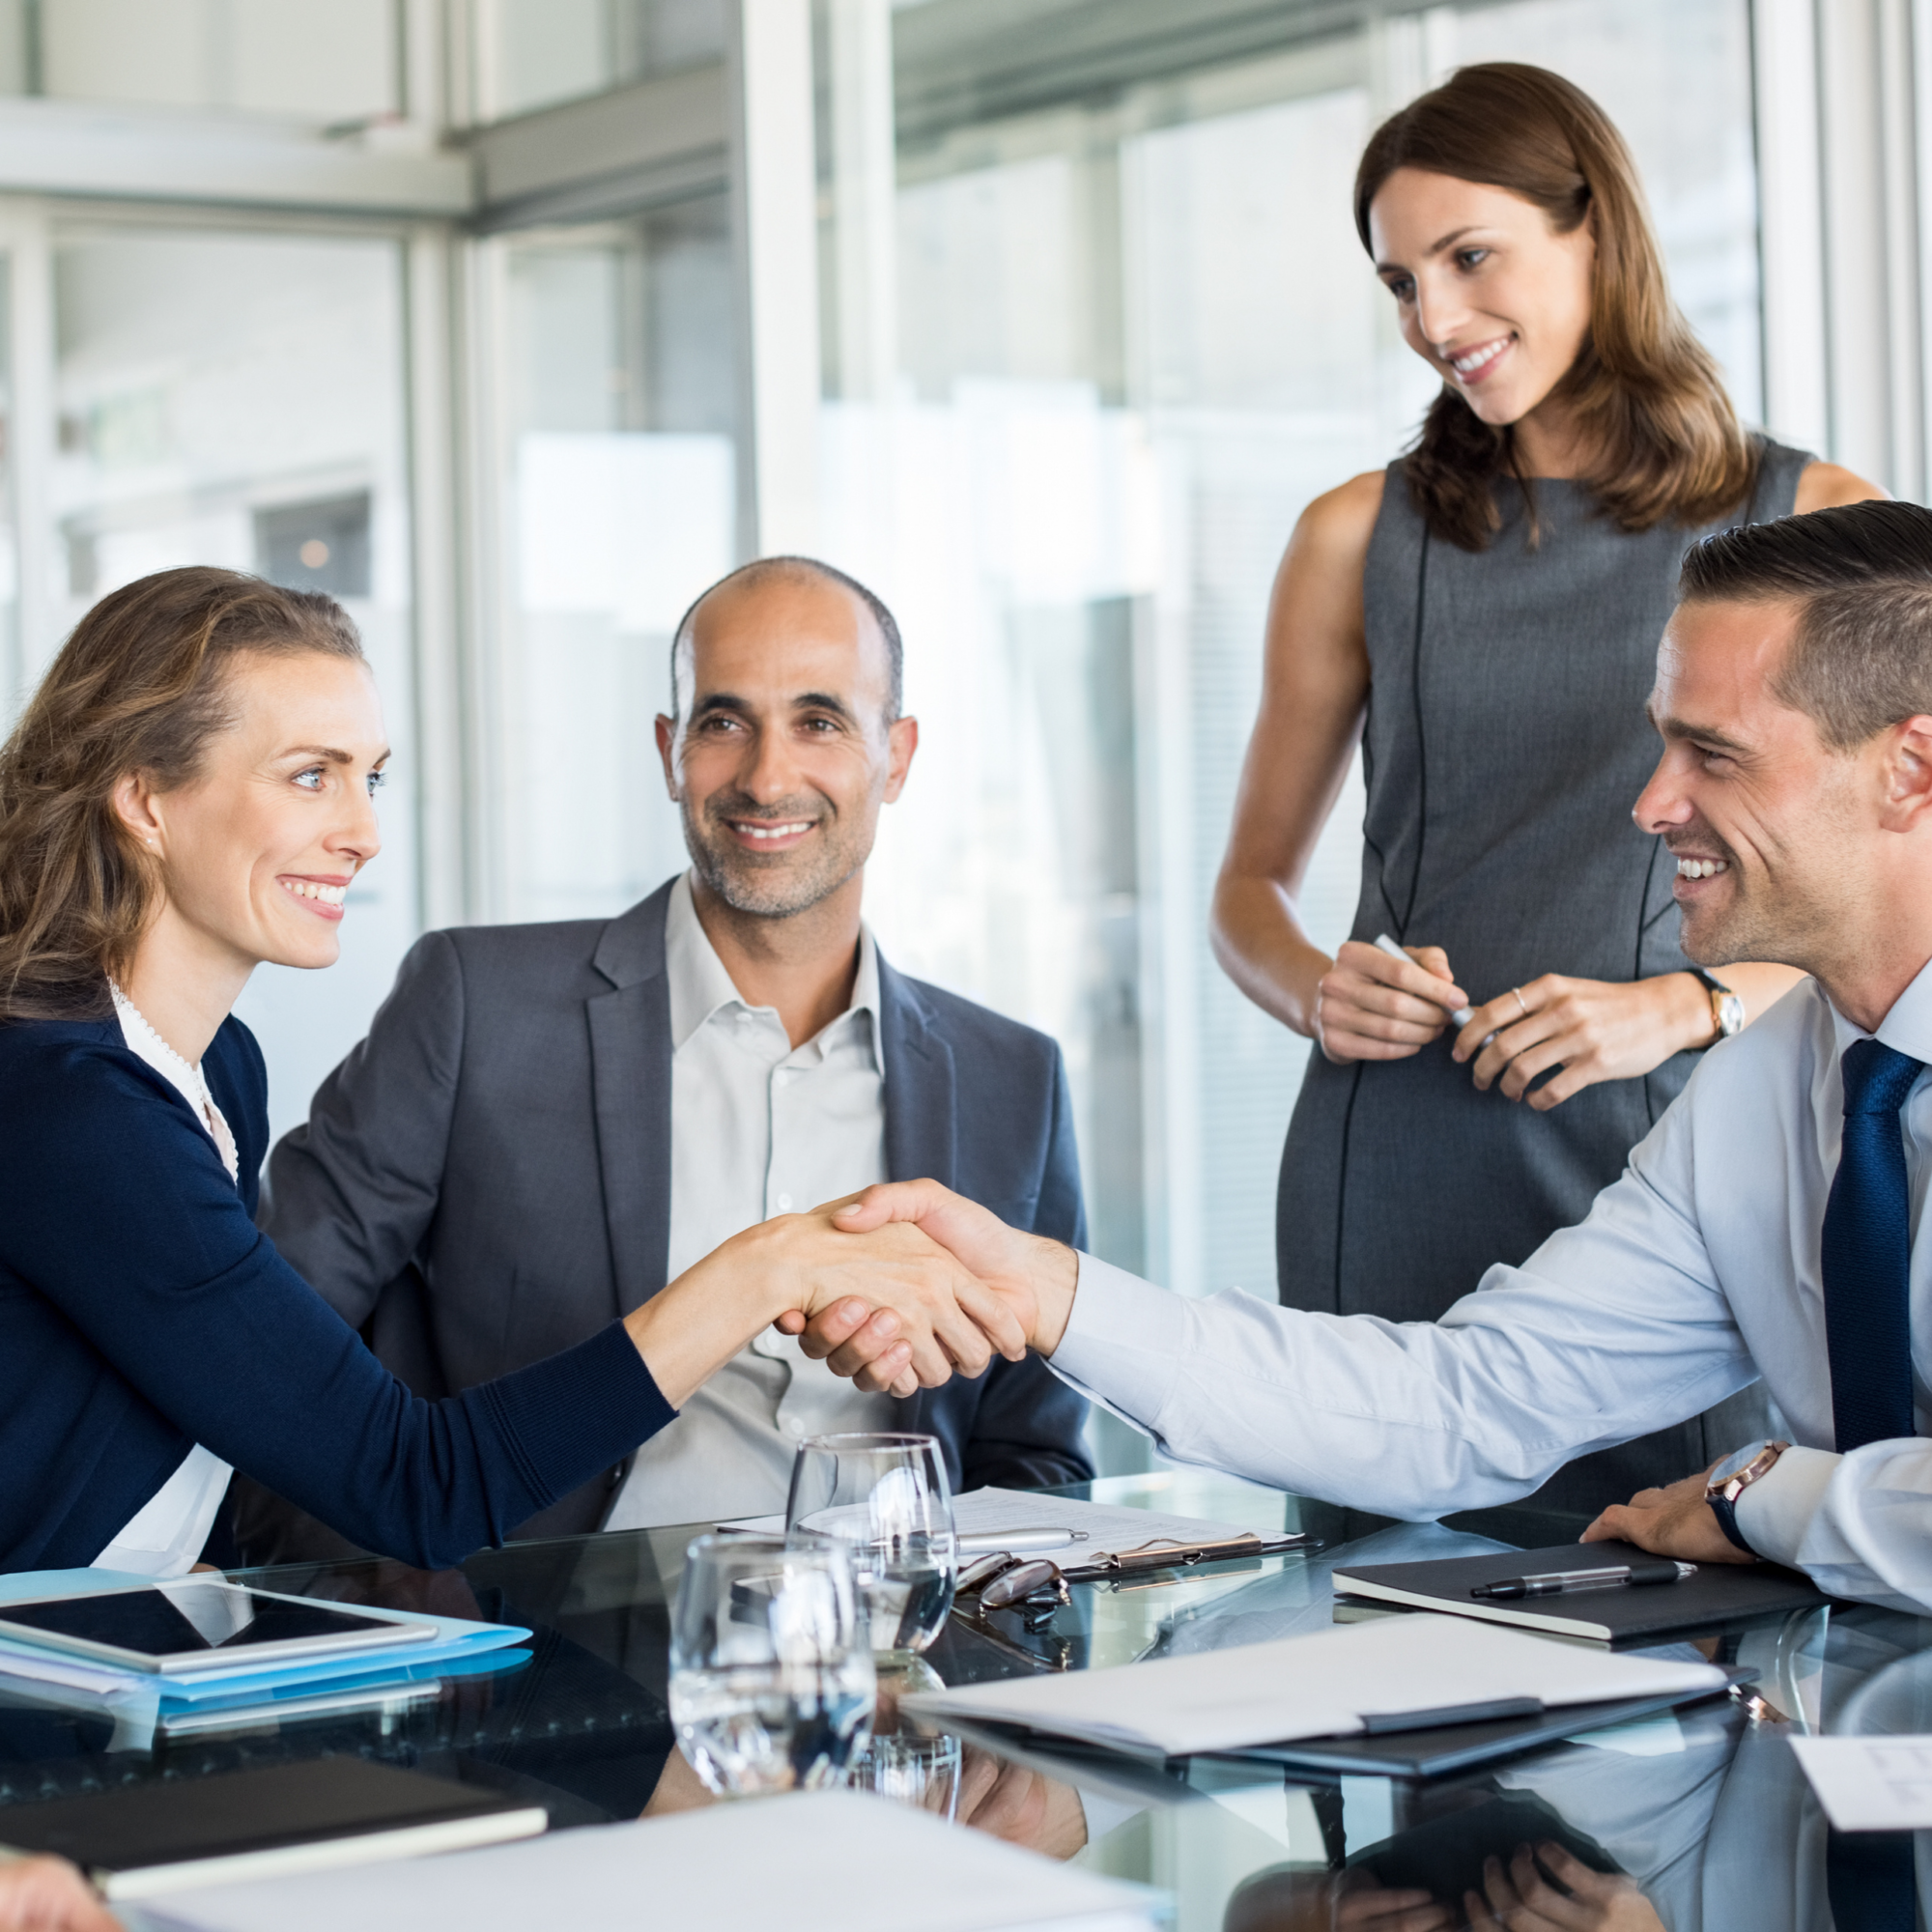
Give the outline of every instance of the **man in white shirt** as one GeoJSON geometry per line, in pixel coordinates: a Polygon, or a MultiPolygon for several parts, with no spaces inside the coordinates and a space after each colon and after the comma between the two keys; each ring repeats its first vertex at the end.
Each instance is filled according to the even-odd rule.
{"type": "MultiPolygon", "coordinates": [[[[861,919],[865,869],[883,807],[900,795],[919,739],[901,708],[899,637],[889,611],[861,584],[811,560],[777,558],[748,566],[706,592],[680,625],[672,652],[672,711],[656,722],[665,778],[681,814],[693,867],[615,920],[433,932],[412,949],[366,1040],[323,1083],[309,1116],[271,1154],[264,1225],[285,1256],[419,1393],[444,1393],[496,1378],[596,1331],[744,1227],[888,1179],[933,1174],[1015,1223],[1078,1243],[1085,1229],[1065,1074],[1058,1048],[1045,1037],[891,969],[861,919]]],[[[902,1343],[879,1378],[905,1394],[864,1393],[774,1331],[737,1356],[633,1460],[515,1531],[526,1536],[725,1519],[783,1509],[796,1444],[808,1435],[907,1428],[938,1435],[955,1485],[1034,1486],[1085,1479],[1084,1402],[1036,1358],[995,1362],[979,1378],[918,1389],[902,1343]]],[[[321,1552],[327,1544],[251,1497],[236,1525],[255,1560],[321,1552]]]]}
{"type": "MultiPolygon", "coordinates": [[[[1570,1459],[1695,1413],[1761,1375],[1791,1434],[1604,1512],[1588,1533],[1707,1563],[1768,1558],[1802,1568],[1832,1593],[1932,1608],[1932,1243],[1918,1240],[1932,1166],[1932,511],[1873,501],[1721,533],[1692,548],[1660,656],[1652,708],[1665,750],[1634,815],[1676,858],[1685,949],[1700,964],[1776,959],[1812,974],[1748,1031],[1717,1046],[1581,1225],[1557,1233],[1520,1267],[1497,1266],[1436,1324],[1284,1310],[1236,1293],[1186,1301],[1053,1241],[1016,1234],[932,1185],[881,1188],[846,1216],[853,1228],[914,1217],[1008,1296],[1055,1371],[1187,1460],[1393,1516],[1422,1518],[1519,1497],[1570,1459]]],[[[807,1344],[861,1376],[877,1343],[870,1326],[822,1321],[807,1344]]]]}

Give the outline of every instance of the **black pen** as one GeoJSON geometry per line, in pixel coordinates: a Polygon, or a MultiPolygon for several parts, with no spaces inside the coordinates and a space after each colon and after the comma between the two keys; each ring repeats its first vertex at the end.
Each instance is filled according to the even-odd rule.
{"type": "Polygon", "coordinates": [[[1697,1565],[1665,1559],[1650,1563],[1541,1574],[1504,1579],[1470,1589],[1470,1597],[1481,1600],[1508,1600],[1577,1593],[1600,1588],[1674,1584],[1696,1574],[1697,1565]]]}

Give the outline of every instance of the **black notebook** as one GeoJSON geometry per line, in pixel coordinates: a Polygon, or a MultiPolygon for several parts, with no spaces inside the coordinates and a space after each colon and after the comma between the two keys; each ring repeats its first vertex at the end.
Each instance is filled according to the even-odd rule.
{"type": "Polygon", "coordinates": [[[1652,1561],[1644,1553],[1622,1542],[1601,1542],[1421,1562],[1336,1568],[1332,1583],[1337,1595],[1476,1618],[1556,1634],[1618,1643],[1648,1640],[1760,1616],[1773,1616],[1831,1602],[1804,1576],[1774,1565],[1703,1565],[1694,1576],[1674,1584],[1622,1586],[1514,1601],[1478,1600],[1470,1596],[1472,1588],[1528,1575],[1652,1561]]]}
{"type": "Polygon", "coordinates": [[[548,1829],[547,1811],[492,1791],[353,1757],[337,1756],[207,1776],[124,1787],[98,1794],[0,1807],[0,1848],[24,1853],[55,1853],[79,1865],[110,1900],[139,1899],[188,1888],[453,1850],[532,1835],[548,1829]]]}

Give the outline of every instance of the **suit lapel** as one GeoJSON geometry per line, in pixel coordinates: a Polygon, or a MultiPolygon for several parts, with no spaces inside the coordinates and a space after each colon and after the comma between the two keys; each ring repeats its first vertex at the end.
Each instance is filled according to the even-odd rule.
{"type": "MultiPolygon", "coordinates": [[[[887,1179],[894,1180],[932,1179],[951,1188],[956,1179],[955,1067],[950,1043],[939,1034],[930,1011],[915,989],[880,956],[878,961],[885,1078],[887,1179]]],[[[896,1428],[922,1434],[929,1429],[929,1400],[936,1392],[922,1390],[897,1404],[896,1428]]]]}
{"type": "Polygon", "coordinates": [[[885,1079],[887,1179],[895,1180],[931,1178],[952,1188],[956,1177],[955,1072],[951,1046],[932,1023],[933,1015],[914,988],[880,956],[878,962],[885,1079]]]}
{"type": "Polygon", "coordinates": [[[613,985],[586,1002],[600,1172],[619,1317],[633,1312],[665,1285],[668,1265],[671,1147],[671,1043],[664,934],[669,884],[606,927],[592,963],[613,985]]]}

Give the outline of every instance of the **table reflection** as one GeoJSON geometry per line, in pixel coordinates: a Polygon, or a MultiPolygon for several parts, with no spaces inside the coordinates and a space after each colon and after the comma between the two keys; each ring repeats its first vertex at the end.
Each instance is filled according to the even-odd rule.
{"type": "MultiPolygon", "coordinates": [[[[1662,1654],[1710,1656],[1756,1670],[1756,1717],[1734,1700],[1712,1700],[1448,1779],[1319,1776],[1234,1758],[1158,1762],[955,1724],[943,1733],[912,1723],[897,1702],[916,1683],[888,1676],[866,1779],[883,1793],[1026,1848],[1171,1891],[1179,1932],[1296,1932],[1315,1927],[1558,1926],[1628,1932],[1871,1932],[1897,1924],[1898,1886],[1932,1900],[1926,1834],[1833,1840],[1785,1741],[1794,1732],[1932,1732],[1932,1629],[1924,1619],[1862,1606],[1812,1610],[1764,1626],[1715,1631],[1662,1654]]],[[[247,1582],[306,1594],[526,1625],[526,1661],[296,1716],[258,1714],[180,1727],[21,1694],[0,1694],[0,1804],[343,1751],[485,1784],[548,1807],[556,1830],[717,1804],[675,1748],[666,1704],[668,1614],[691,1527],[513,1546],[435,1577],[372,1559],[248,1573],[247,1582]]],[[[1042,1630],[1012,1613],[955,1615],[915,1670],[950,1685],[1245,1644],[1326,1627],[1336,1614],[1328,1579],[1336,1564],[1549,1545],[1576,1534],[1582,1521],[1501,1509],[1435,1525],[1395,1525],[1268,1492],[1264,1524],[1309,1530],[1321,1548],[1113,1588],[1079,1584],[1042,1630]]],[[[1117,1480],[1075,1492],[1223,1520],[1256,1513],[1253,1490],[1190,1476],[1117,1480]]]]}

